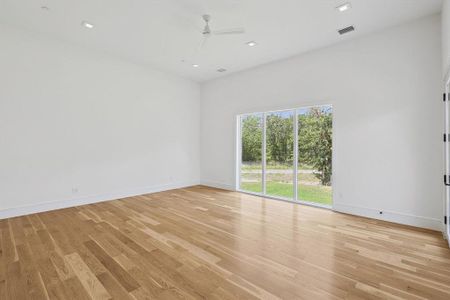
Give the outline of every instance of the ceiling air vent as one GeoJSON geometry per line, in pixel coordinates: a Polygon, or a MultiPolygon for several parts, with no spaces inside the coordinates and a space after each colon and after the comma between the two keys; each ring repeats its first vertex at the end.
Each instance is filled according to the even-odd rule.
{"type": "Polygon", "coordinates": [[[347,27],[346,27],[342,29],[338,30],[339,34],[341,35],[351,32],[355,30],[354,26],[349,26],[347,27]]]}

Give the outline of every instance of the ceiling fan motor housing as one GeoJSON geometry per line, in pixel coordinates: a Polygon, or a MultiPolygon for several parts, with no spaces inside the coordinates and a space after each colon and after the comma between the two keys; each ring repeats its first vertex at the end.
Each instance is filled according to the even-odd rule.
{"type": "Polygon", "coordinates": [[[207,14],[205,14],[204,16],[203,14],[203,19],[206,23],[204,30],[203,29],[203,34],[206,35],[211,34],[211,30],[209,26],[209,21],[211,20],[211,16],[207,14]]]}

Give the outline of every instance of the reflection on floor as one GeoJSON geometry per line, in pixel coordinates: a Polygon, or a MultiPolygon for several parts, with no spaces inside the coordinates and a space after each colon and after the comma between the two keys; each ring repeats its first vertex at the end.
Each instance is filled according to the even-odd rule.
{"type": "Polygon", "coordinates": [[[442,237],[441,233],[336,213],[328,210],[271,200],[244,194],[199,186],[9,219],[0,220],[1,239],[0,264],[0,299],[46,299],[50,298],[69,299],[257,299],[392,299],[450,299],[450,251],[442,237]]]}

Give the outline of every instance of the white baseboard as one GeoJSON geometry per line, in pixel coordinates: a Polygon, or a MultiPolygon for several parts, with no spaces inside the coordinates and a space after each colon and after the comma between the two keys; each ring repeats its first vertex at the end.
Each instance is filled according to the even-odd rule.
{"type": "MultiPolygon", "coordinates": [[[[33,205],[11,208],[0,210],[0,219],[8,218],[42,212],[95,203],[135,196],[182,188],[199,184],[211,187],[235,191],[235,187],[231,185],[223,183],[208,181],[192,181],[190,182],[182,182],[170,184],[146,187],[134,188],[111,193],[86,196],[79,198],[72,198],[59,201],[43,202],[33,205]]],[[[442,231],[443,226],[441,220],[437,219],[385,211],[380,215],[377,209],[359,207],[342,204],[334,204],[333,209],[339,212],[392,222],[402,224],[442,231]]]]}
{"type": "MultiPolygon", "coordinates": [[[[443,222],[438,219],[412,215],[400,213],[389,211],[383,211],[383,214],[380,214],[378,209],[360,207],[342,204],[337,204],[335,203],[332,208],[334,211],[360,216],[407,225],[435,230],[442,232],[443,228],[443,222]]],[[[210,181],[201,180],[201,185],[217,188],[233,191],[236,191],[235,187],[229,184],[210,181]]]]}
{"type": "Polygon", "coordinates": [[[353,206],[342,204],[336,204],[332,205],[334,210],[340,212],[355,215],[396,223],[418,227],[431,229],[439,231],[442,231],[442,221],[438,219],[412,215],[388,211],[384,211],[381,215],[379,210],[371,208],[366,208],[353,206]]]}
{"type": "Polygon", "coordinates": [[[48,211],[95,203],[130,197],[135,196],[182,188],[199,184],[198,180],[190,182],[182,182],[170,184],[146,187],[134,188],[124,190],[111,193],[86,196],[79,198],[74,198],[58,201],[46,202],[42,202],[38,204],[11,208],[0,210],[0,219],[2,219],[31,214],[48,211]]]}
{"type": "Polygon", "coordinates": [[[204,181],[202,180],[200,184],[205,186],[222,189],[233,191],[237,190],[235,188],[235,187],[229,184],[223,183],[214,182],[210,181],[204,181]]]}

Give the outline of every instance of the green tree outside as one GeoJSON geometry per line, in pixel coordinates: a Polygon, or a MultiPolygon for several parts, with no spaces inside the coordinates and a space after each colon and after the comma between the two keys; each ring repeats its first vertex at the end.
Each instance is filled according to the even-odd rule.
{"type": "Polygon", "coordinates": [[[249,115],[242,119],[242,128],[241,132],[242,136],[242,162],[261,162],[262,156],[262,121],[261,116],[249,115]]]}
{"type": "Polygon", "coordinates": [[[306,114],[299,114],[298,118],[299,128],[299,138],[298,142],[299,156],[299,161],[311,166],[316,170],[320,172],[314,173],[320,181],[322,185],[331,185],[332,165],[332,117],[331,108],[327,109],[319,107],[314,107],[309,109],[306,114]]]}

